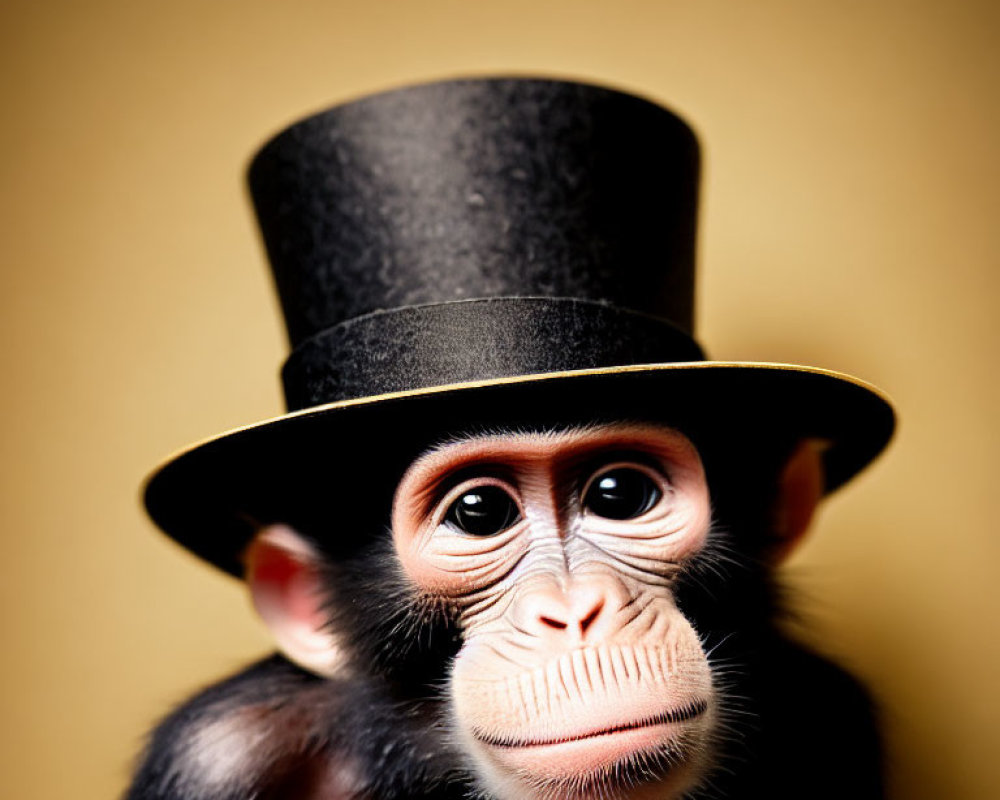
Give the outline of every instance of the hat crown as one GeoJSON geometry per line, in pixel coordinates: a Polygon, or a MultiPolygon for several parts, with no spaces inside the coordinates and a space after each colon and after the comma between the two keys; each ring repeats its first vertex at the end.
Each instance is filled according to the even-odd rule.
{"type": "MultiPolygon", "coordinates": [[[[892,408],[879,394],[851,379],[807,368],[708,362],[691,335],[699,146],[683,121],[652,102],[600,87],[548,80],[488,79],[429,84],[381,94],[333,108],[294,124],[264,146],[250,166],[250,185],[294,348],[282,371],[289,409],[302,411],[222,435],[178,455],[151,477],[144,497],[152,518],[181,543],[234,575],[243,573],[241,556],[256,527],[268,521],[292,523],[328,515],[331,485],[347,497],[390,488],[417,452],[460,431],[644,418],[725,439],[728,431],[763,431],[830,442],[824,454],[827,491],[849,479],[882,449],[894,430],[892,408]]],[[[323,530],[333,539],[379,528],[347,525],[323,530]]]]}
{"type": "Polygon", "coordinates": [[[294,348],[314,335],[375,311],[476,298],[542,297],[592,300],[660,317],[689,334],[692,330],[695,239],[699,153],[695,135],[681,119],[654,103],[610,89],[571,82],[528,79],[472,79],[421,85],[383,93],[341,105],[297,122],[266,144],[251,163],[248,180],[294,348]]]}

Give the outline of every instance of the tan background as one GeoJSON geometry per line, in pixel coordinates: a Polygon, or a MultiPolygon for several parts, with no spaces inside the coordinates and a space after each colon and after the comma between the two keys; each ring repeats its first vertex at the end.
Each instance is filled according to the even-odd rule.
{"type": "Polygon", "coordinates": [[[281,411],[276,371],[286,347],[241,181],[246,158],[267,133],[309,110],[399,83],[469,73],[514,72],[589,78],[630,88],[670,103],[697,126],[707,150],[699,302],[701,335],[715,356],[808,363],[852,372],[884,386],[898,401],[903,428],[888,456],[827,504],[813,537],[789,564],[789,578],[804,591],[821,647],[839,655],[874,686],[886,704],[895,798],[988,798],[1000,796],[1000,643],[998,639],[998,314],[998,13],[989,2],[505,2],[33,2],[8,0],[0,13],[3,119],[0,134],[2,490],[0,780],[4,797],[99,799],[117,795],[146,724],[187,692],[267,649],[238,585],[200,565],[153,531],[136,502],[139,480],[162,456],[188,441],[281,411]]]}

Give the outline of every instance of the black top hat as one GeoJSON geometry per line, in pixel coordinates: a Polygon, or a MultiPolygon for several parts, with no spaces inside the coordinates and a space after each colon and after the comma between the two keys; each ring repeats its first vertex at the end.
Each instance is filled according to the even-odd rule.
{"type": "Polygon", "coordinates": [[[385,492],[408,460],[436,438],[470,426],[513,425],[632,416],[703,425],[710,419],[781,427],[788,435],[825,438],[828,491],[847,481],[882,450],[894,430],[893,410],[875,389],[846,376],[804,367],[707,361],[692,335],[695,233],[699,158],[696,137],[682,120],[656,104],[606,88],[544,79],[455,80],[406,88],[347,103],[294,124],[265,145],[250,165],[249,182],[285,314],[292,350],[282,372],[290,414],[217,437],[185,451],[154,473],[146,489],[146,505],[155,521],[181,543],[229,572],[241,573],[240,554],[255,526],[271,520],[292,521],[364,491],[385,492]]]}

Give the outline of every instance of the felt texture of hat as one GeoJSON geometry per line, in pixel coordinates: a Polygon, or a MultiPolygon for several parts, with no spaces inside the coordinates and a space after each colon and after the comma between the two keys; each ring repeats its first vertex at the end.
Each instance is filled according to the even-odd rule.
{"type": "Polygon", "coordinates": [[[428,446],[464,431],[545,428],[623,419],[661,422],[684,430],[700,444],[722,441],[750,428],[789,441],[807,437],[823,441],[828,492],[850,479],[884,448],[895,426],[891,405],[877,390],[851,377],[807,367],[708,361],[693,336],[694,261],[699,155],[696,137],[681,119],[653,102],[602,87],[562,81],[523,79],[475,79],[425,84],[367,97],[303,119],[264,145],[251,164],[248,178],[293,348],[282,372],[289,413],[203,442],[174,457],[149,478],[144,499],[154,521],[180,543],[228,572],[240,575],[242,551],[257,527],[270,522],[297,524],[334,550],[383,531],[394,485],[410,461],[428,446]]]}

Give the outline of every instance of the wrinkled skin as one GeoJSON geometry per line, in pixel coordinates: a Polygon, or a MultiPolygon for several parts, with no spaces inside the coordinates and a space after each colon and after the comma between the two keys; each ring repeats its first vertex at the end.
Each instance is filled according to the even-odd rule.
{"type": "Polygon", "coordinates": [[[708,488],[697,451],[680,433],[652,427],[617,427],[548,435],[524,434],[453,443],[420,458],[405,475],[397,492],[393,516],[394,539],[403,569],[426,603],[453,606],[465,636],[449,683],[457,728],[488,786],[501,797],[587,797],[599,787],[623,797],[634,797],[651,774],[660,779],[659,796],[673,796],[689,786],[703,770],[714,708],[711,672],[696,632],[676,607],[671,586],[687,561],[704,547],[710,523],[708,488]],[[460,498],[491,498],[476,492],[492,486],[495,506],[510,497],[517,519],[493,534],[471,536],[446,517],[460,498]],[[649,508],[624,506],[616,515],[640,513],[624,520],[602,516],[584,502],[607,475],[624,475],[655,495],[649,508]],[[638,791],[625,791],[630,783],[640,783],[638,791]]]}

